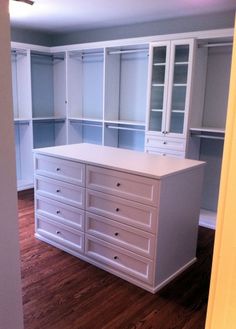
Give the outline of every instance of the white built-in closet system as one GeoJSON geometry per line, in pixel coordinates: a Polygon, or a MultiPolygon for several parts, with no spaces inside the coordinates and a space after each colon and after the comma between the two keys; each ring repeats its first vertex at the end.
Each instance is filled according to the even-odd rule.
{"type": "Polygon", "coordinates": [[[54,47],[48,47],[12,42],[12,74],[18,190],[33,187],[33,170],[32,149],[42,147],[84,142],[149,152],[169,156],[187,157],[207,161],[200,222],[204,226],[215,227],[215,219],[224,135],[231,58],[233,29],[204,31],[128,39],[54,47]]]}

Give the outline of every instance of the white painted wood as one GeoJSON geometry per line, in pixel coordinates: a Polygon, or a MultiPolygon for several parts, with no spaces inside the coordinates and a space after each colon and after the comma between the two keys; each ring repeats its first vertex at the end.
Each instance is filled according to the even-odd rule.
{"type": "Polygon", "coordinates": [[[94,214],[95,213],[86,212],[86,223],[85,232],[96,237],[111,243],[127,249],[146,257],[152,259],[154,255],[155,241],[155,235],[150,234],[143,231],[127,225],[122,224],[116,221],[94,214]]]}
{"type": "Polygon", "coordinates": [[[207,210],[202,208],[200,211],[199,224],[200,226],[212,229],[216,229],[216,223],[217,213],[212,211],[207,210]]]}
{"type": "Polygon", "coordinates": [[[38,216],[39,215],[50,218],[55,221],[79,230],[83,231],[84,229],[84,211],[81,209],[74,207],[68,205],[39,195],[37,195],[35,200],[37,212],[38,216]]]}
{"type": "Polygon", "coordinates": [[[90,189],[92,189],[106,193],[121,197],[131,200],[155,206],[158,205],[159,197],[159,182],[155,180],[133,175],[94,166],[86,165],[86,186],[90,189]]]}
{"type": "MultiPolygon", "coordinates": [[[[36,228],[36,237],[76,256],[123,278],[151,292],[155,292],[195,261],[196,243],[203,171],[203,163],[195,161],[161,157],[118,149],[87,144],[80,144],[36,150],[36,157],[52,157],[53,161],[75,162],[87,166],[85,187],[86,195],[86,206],[80,198],[79,186],[63,182],[59,175],[56,181],[46,176],[36,175],[35,188],[37,201],[35,206],[36,222],[39,215],[46,221],[43,230],[36,228]],[[62,244],[55,231],[59,225],[65,225],[65,229],[70,231],[76,228],[77,222],[71,209],[78,209],[80,215],[78,231],[85,241],[85,252],[80,253],[63,239],[62,244]],[[159,177],[153,168],[160,169],[161,162],[165,168],[171,163],[172,171],[159,177]],[[147,160],[142,163],[142,170],[137,174],[128,167],[136,162],[141,163],[142,159],[147,160]],[[90,153],[96,158],[96,163],[91,163],[90,153]],[[84,230],[82,217],[85,209],[85,217],[84,230]],[[186,165],[184,169],[178,166],[178,162],[186,165]],[[110,171],[111,159],[116,160],[110,171]],[[126,160],[126,167],[122,167],[122,159],[126,160]],[[186,206],[187,195],[192,199],[186,206]],[[62,197],[58,197],[58,187],[62,193],[62,197]],[[58,209],[64,212],[64,216],[57,213],[58,209]],[[161,160],[158,166],[154,159],[161,160]],[[154,172],[150,179],[149,170],[154,172]],[[187,250],[184,250],[185,242],[187,250]]],[[[44,171],[44,175],[50,175],[50,171],[44,171]]]]}
{"type": "Polygon", "coordinates": [[[48,238],[53,241],[60,243],[60,245],[64,245],[77,252],[83,252],[84,250],[84,235],[79,231],[75,230],[60,223],[61,224],[59,224],[54,221],[52,221],[47,218],[40,215],[36,215],[36,225],[37,233],[48,238]]]}
{"type": "Polygon", "coordinates": [[[48,197],[54,200],[63,202],[69,205],[81,208],[84,208],[85,202],[85,193],[84,188],[71,184],[56,180],[47,177],[41,176],[35,176],[35,192],[39,195],[46,197],[48,197]]]}
{"type": "Polygon", "coordinates": [[[128,172],[139,175],[152,178],[159,179],[169,175],[194,168],[196,166],[203,166],[204,162],[186,159],[172,159],[161,157],[155,155],[133,151],[108,147],[83,143],[84,144],[78,144],[61,146],[50,148],[44,148],[36,150],[37,154],[48,155],[65,159],[98,166],[121,171],[128,172]]]}

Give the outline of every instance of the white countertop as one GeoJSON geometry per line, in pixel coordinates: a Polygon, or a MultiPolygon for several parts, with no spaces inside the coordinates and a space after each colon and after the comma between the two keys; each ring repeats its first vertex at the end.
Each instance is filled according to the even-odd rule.
{"type": "Polygon", "coordinates": [[[82,143],[80,144],[75,144],[52,147],[38,149],[34,149],[34,153],[49,155],[84,163],[105,167],[111,169],[134,173],[154,178],[161,178],[167,176],[196,167],[204,165],[205,163],[200,161],[163,156],[117,148],[91,144],[82,143]]]}

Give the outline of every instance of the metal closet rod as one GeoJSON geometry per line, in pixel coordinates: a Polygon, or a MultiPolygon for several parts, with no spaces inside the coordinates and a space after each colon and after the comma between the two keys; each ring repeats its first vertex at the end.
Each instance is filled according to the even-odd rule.
{"type": "Polygon", "coordinates": [[[205,48],[216,47],[231,46],[233,45],[233,42],[222,42],[220,43],[214,43],[200,44],[199,47],[205,48]]]}
{"type": "Polygon", "coordinates": [[[144,132],[144,129],[133,128],[129,127],[131,128],[123,127],[108,125],[106,125],[107,128],[111,129],[122,130],[133,131],[137,131],[144,132]]]}
{"type": "Polygon", "coordinates": [[[59,60],[64,60],[64,57],[57,57],[52,54],[47,54],[35,53],[31,53],[31,56],[40,57],[51,57],[52,59],[59,60]]]}
{"type": "Polygon", "coordinates": [[[95,52],[91,53],[93,52],[89,53],[82,52],[80,53],[71,53],[70,56],[71,58],[76,57],[82,58],[86,56],[86,57],[89,56],[95,56],[104,55],[104,52],[95,52]]]}
{"type": "Polygon", "coordinates": [[[148,52],[148,49],[146,48],[139,48],[141,49],[137,49],[123,50],[119,50],[109,51],[108,54],[111,55],[119,54],[130,53],[146,52],[148,52]]]}
{"type": "Polygon", "coordinates": [[[205,135],[197,134],[192,134],[192,137],[194,137],[206,139],[211,139],[220,140],[224,140],[224,137],[218,136],[205,135]]]}

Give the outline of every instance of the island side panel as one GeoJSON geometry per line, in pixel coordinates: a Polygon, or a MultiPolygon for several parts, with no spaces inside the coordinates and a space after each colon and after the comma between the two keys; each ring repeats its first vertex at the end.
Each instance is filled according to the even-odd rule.
{"type": "Polygon", "coordinates": [[[202,188],[204,170],[204,166],[199,166],[178,174],[161,179],[160,205],[157,230],[156,269],[154,285],[157,290],[170,281],[174,277],[196,260],[196,252],[198,232],[198,227],[202,188]]]}

